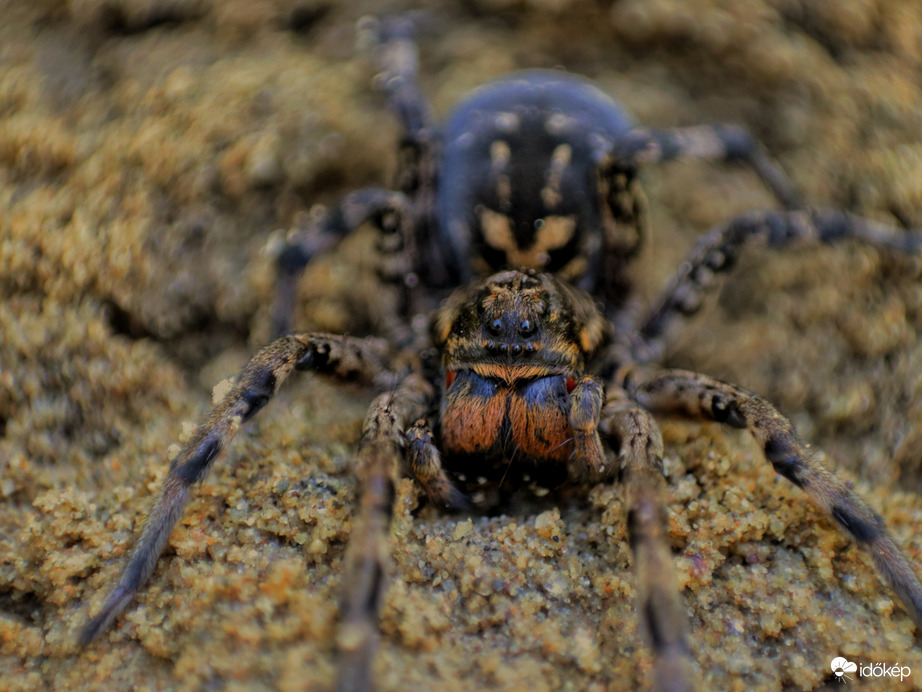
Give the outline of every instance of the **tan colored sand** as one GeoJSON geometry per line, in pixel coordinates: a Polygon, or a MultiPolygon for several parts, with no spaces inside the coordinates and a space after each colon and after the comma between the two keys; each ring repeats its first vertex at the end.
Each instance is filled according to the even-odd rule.
{"type": "MultiPolygon", "coordinates": [[[[355,18],[384,10],[383,2],[82,2],[5,4],[0,29],[0,689],[330,689],[338,575],[352,509],[351,457],[370,393],[305,378],[287,386],[218,463],[196,494],[150,584],[98,644],[80,654],[73,633],[116,578],[175,444],[207,407],[213,385],[234,372],[267,332],[272,232],[296,225],[299,214],[354,187],[386,181],[397,129],[371,84],[368,56],[355,48],[355,18]],[[287,19],[320,16],[298,35],[285,29],[287,19]],[[158,15],[172,21],[145,28],[158,15]]],[[[891,223],[922,225],[922,10],[901,0],[800,2],[478,0],[438,4],[423,40],[423,85],[441,114],[478,83],[518,67],[565,65],[620,96],[638,120],[657,126],[718,121],[744,122],[768,144],[812,203],[839,206],[891,223]]],[[[375,672],[381,690],[620,690],[648,680],[650,662],[637,631],[623,510],[617,488],[599,486],[582,498],[534,500],[509,517],[445,516],[418,504],[418,493],[409,481],[401,485],[394,531],[394,577],[382,618],[383,641],[375,672]]],[[[919,634],[861,553],[772,471],[746,437],[717,427],[665,421],[672,544],[694,635],[692,641],[706,689],[815,689],[829,683],[832,657],[911,666],[905,690],[922,679],[919,634]]],[[[885,518],[916,565],[922,564],[922,372],[920,263],[847,246],[746,258],[716,303],[683,334],[670,361],[734,380],[774,399],[885,518]]],[[[639,270],[641,294],[650,298],[698,234],[734,212],[773,204],[754,177],[734,168],[684,164],[646,174],[656,233],[639,270]]],[[[362,330],[374,322],[367,300],[368,239],[359,237],[309,274],[299,321],[319,328],[362,330]]]]}

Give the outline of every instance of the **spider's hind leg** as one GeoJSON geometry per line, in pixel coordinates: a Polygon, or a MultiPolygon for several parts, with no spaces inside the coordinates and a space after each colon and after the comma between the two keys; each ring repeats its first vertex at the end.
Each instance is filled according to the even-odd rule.
{"type": "Polygon", "coordinates": [[[403,128],[403,142],[423,146],[431,143],[433,134],[433,119],[430,107],[419,88],[418,79],[419,56],[415,38],[415,26],[411,16],[399,16],[379,19],[369,18],[362,20],[359,29],[372,37],[375,43],[375,57],[379,72],[376,81],[385,92],[390,106],[397,116],[403,128]]]}
{"type": "Polygon", "coordinates": [[[594,153],[598,166],[600,194],[606,201],[603,210],[604,241],[602,257],[587,274],[588,278],[583,287],[592,290],[597,283],[601,283],[601,296],[616,313],[622,306],[632,286],[626,269],[642,247],[647,230],[647,206],[645,196],[637,178],[637,169],[642,166],[678,159],[696,159],[710,161],[742,162],[754,170],[783,207],[789,210],[800,208],[801,204],[789,178],[745,128],[726,125],[702,125],[700,126],[659,130],[635,127],[601,143],[594,153]]]}
{"type": "Polygon", "coordinates": [[[366,223],[371,222],[379,229],[378,247],[380,256],[378,274],[383,281],[405,287],[404,277],[412,271],[411,264],[415,256],[411,228],[412,218],[410,201],[403,194],[385,189],[367,188],[347,194],[328,210],[312,216],[305,227],[288,239],[276,258],[276,292],[272,313],[273,335],[280,336],[291,331],[298,281],[304,269],[313,258],[333,248],[347,235],[366,223]]]}
{"type": "Polygon", "coordinates": [[[883,579],[899,597],[917,627],[922,628],[922,587],[912,566],[899,548],[880,516],[872,509],[823,463],[812,455],[797,435],[791,422],[767,401],[740,388],[700,374],[677,370],[637,369],[627,374],[624,385],[632,398],[650,411],[682,414],[701,419],[712,420],[749,430],[776,471],[806,492],[812,502],[824,511],[836,524],[868,553],[883,579]]]}
{"type": "Polygon", "coordinates": [[[413,201],[411,227],[418,260],[413,268],[423,282],[431,286],[447,286],[452,284],[457,270],[452,268],[457,259],[450,256],[438,234],[437,202],[441,148],[440,135],[429,104],[420,88],[418,79],[419,53],[415,38],[417,24],[424,11],[395,17],[363,20],[360,28],[375,41],[375,57],[379,72],[374,81],[386,94],[389,107],[396,115],[403,129],[399,145],[395,187],[413,201]]]}
{"type": "Polygon", "coordinates": [[[377,78],[402,126],[395,190],[368,188],[347,194],[325,213],[310,220],[306,227],[289,239],[277,258],[277,286],[272,318],[274,335],[281,335],[291,329],[298,280],[305,266],[317,255],[335,246],[347,235],[366,222],[373,222],[380,231],[378,239],[379,262],[378,273],[383,282],[396,286],[401,290],[401,302],[394,320],[382,322],[396,324],[418,311],[413,288],[420,279],[431,285],[444,285],[447,276],[446,259],[434,233],[438,153],[432,115],[417,82],[418,60],[413,24],[408,18],[369,20],[359,29],[374,36],[379,74],[377,78]]]}
{"type": "Polygon", "coordinates": [[[753,169],[785,209],[794,209],[800,206],[797,194],[786,174],[766,153],[760,144],[743,127],[728,125],[702,125],[691,127],[658,130],[643,128],[634,128],[616,138],[609,154],[614,165],[632,167],[677,159],[697,159],[713,161],[740,161],[753,169]]]}
{"type": "Polygon", "coordinates": [[[342,692],[372,690],[371,669],[378,642],[378,617],[386,591],[390,544],[390,529],[396,483],[400,476],[407,447],[407,428],[429,408],[434,393],[430,384],[421,376],[414,373],[404,379],[394,391],[379,395],[373,403],[365,420],[358,456],[357,473],[359,484],[358,508],[345,558],[341,593],[340,622],[337,638],[339,653],[337,691],[342,692]]]}

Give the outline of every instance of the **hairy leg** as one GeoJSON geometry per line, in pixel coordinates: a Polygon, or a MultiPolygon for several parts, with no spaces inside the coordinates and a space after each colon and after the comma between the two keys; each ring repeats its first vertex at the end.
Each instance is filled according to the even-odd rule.
{"type": "Polygon", "coordinates": [[[434,442],[428,422],[421,418],[407,432],[407,463],[409,474],[418,481],[427,494],[431,502],[437,506],[455,509],[466,509],[470,507],[470,502],[448,477],[442,465],[440,453],[434,442]]]}
{"type": "Polygon", "coordinates": [[[342,379],[392,386],[399,380],[399,374],[391,370],[383,341],[316,334],[300,334],[281,338],[258,351],[241,370],[232,389],[198,428],[173,461],[156,501],[145,522],[144,529],[118,582],[98,614],[84,625],[77,638],[83,647],[92,642],[126,606],[152,573],[174,527],[189,500],[192,486],[202,479],[219,453],[228,445],[243,424],[253,417],[271,398],[294,369],[324,372],[342,379]]]}
{"type": "Polygon", "coordinates": [[[375,56],[379,72],[375,82],[386,93],[390,109],[396,114],[403,129],[399,147],[395,187],[413,201],[411,229],[413,233],[413,271],[427,286],[449,286],[452,280],[449,266],[457,260],[449,256],[436,231],[438,222],[437,203],[438,172],[441,150],[431,109],[419,86],[418,79],[419,56],[415,38],[416,29],[415,22],[423,13],[410,14],[398,17],[365,20],[360,29],[371,35],[376,43],[375,56]]]}
{"type": "Polygon", "coordinates": [[[697,241],[653,308],[634,329],[640,336],[640,342],[634,346],[636,360],[643,363],[654,362],[662,357],[667,347],[669,338],[686,319],[698,312],[706,296],[715,290],[722,275],[731,270],[745,246],[759,243],[775,249],[796,243],[808,244],[833,243],[848,239],[904,253],[918,253],[922,247],[922,233],[903,231],[838,211],[809,210],[785,212],[749,212],[736,217],[714,228],[697,241]]]}
{"type": "Polygon", "coordinates": [[[425,145],[431,143],[433,122],[431,110],[418,85],[419,58],[415,38],[415,27],[411,17],[393,17],[385,19],[365,19],[358,29],[371,35],[376,44],[375,57],[379,72],[376,80],[387,95],[389,105],[399,119],[404,131],[403,136],[404,141],[425,145]]]}
{"type": "Polygon", "coordinates": [[[654,689],[661,691],[693,690],[693,674],[691,654],[687,638],[687,625],[674,573],[674,569],[666,535],[665,486],[663,471],[663,445],[661,435],[651,414],[634,404],[623,390],[615,390],[608,398],[599,427],[600,431],[611,440],[617,451],[621,482],[624,489],[629,539],[634,559],[634,574],[637,591],[637,613],[647,632],[648,643],[654,656],[654,689]]]}
{"type": "Polygon", "coordinates": [[[621,167],[631,167],[683,158],[691,158],[718,161],[740,161],[750,166],[786,209],[793,209],[800,206],[797,196],[787,176],[745,129],[737,126],[719,125],[703,125],[701,126],[660,130],[634,128],[616,139],[610,153],[613,163],[621,167]]]}
{"type": "Polygon", "coordinates": [[[600,421],[605,394],[602,384],[596,378],[585,376],[574,383],[570,398],[570,406],[568,414],[568,422],[573,434],[573,454],[568,465],[568,476],[571,481],[584,484],[597,483],[613,477],[617,470],[606,463],[606,458],[599,432],[600,421]]]}
{"type": "Polygon", "coordinates": [[[373,403],[365,420],[358,456],[357,474],[360,488],[358,508],[345,558],[340,613],[341,618],[337,638],[340,658],[337,686],[338,692],[359,692],[372,689],[371,669],[378,642],[378,618],[387,586],[387,566],[389,561],[390,527],[396,483],[401,474],[407,443],[406,428],[429,408],[434,392],[430,384],[421,376],[412,373],[394,391],[379,395],[373,403]]]}
{"type": "Polygon", "coordinates": [[[286,334],[291,328],[298,280],[305,266],[317,255],[335,246],[348,234],[366,222],[373,222],[380,230],[378,245],[380,256],[378,272],[381,279],[402,289],[400,318],[413,314],[420,308],[415,303],[415,286],[421,279],[429,285],[444,285],[447,280],[446,259],[433,231],[435,224],[435,196],[438,152],[430,109],[417,84],[418,58],[413,25],[409,19],[399,18],[388,20],[367,20],[359,30],[373,36],[379,73],[376,80],[387,95],[389,105],[399,119],[403,129],[400,143],[396,191],[374,188],[359,190],[348,195],[290,239],[277,257],[277,284],[273,316],[274,335],[286,334]]]}
{"type": "Polygon", "coordinates": [[[381,260],[378,270],[383,280],[398,284],[410,269],[407,263],[413,249],[406,246],[413,240],[411,229],[411,204],[402,193],[376,188],[367,188],[348,194],[328,210],[312,216],[306,227],[289,239],[276,258],[276,292],[272,313],[273,335],[280,336],[291,331],[298,281],[306,265],[316,256],[336,246],[347,235],[365,223],[371,222],[380,230],[379,245],[381,260]]]}
{"type": "Polygon", "coordinates": [[[624,385],[632,398],[650,411],[678,413],[698,418],[713,420],[748,430],[763,449],[766,458],[777,472],[805,491],[814,504],[826,512],[839,527],[867,551],[882,577],[901,600],[917,627],[922,628],[922,588],[912,566],[901,551],[880,516],[859,497],[823,463],[814,457],[798,437],[791,422],[765,400],[740,388],[703,375],[685,371],[638,369],[626,375],[624,385]]]}

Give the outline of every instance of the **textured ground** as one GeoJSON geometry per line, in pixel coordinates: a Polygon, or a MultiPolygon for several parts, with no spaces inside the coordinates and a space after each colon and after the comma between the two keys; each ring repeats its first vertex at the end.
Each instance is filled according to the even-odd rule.
{"type": "MultiPolygon", "coordinates": [[[[408,6],[381,2],[132,0],[6,3],[0,20],[0,689],[329,689],[335,597],[352,504],[351,456],[370,393],[303,378],[285,389],[218,463],[197,493],[150,584],[98,644],[81,654],[73,633],[117,576],[141,518],[167,467],[170,450],[207,408],[213,384],[232,373],[265,336],[271,281],[268,248],[311,207],[355,187],[388,179],[396,127],[371,85],[368,52],[354,43],[357,17],[408,6]]],[[[471,0],[436,4],[422,38],[424,88],[443,115],[471,87],[514,68],[559,65],[590,76],[623,101],[638,120],[657,126],[731,120],[746,124],[773,151],[811,204],[839,206],[892,224],[922,225],[922,9],[899,0],[768,1],[670,0],[471,0]]],[[[583,501],[546,499],[509,517],[446,517],[416,505],[417,492],[404,483],[394,530],[395,576],[383,615],[378,686],[390,689],[627,690],[648,677],[649,661],[636,630],[623,509],[616,488],[596,487],[583,501]]],[[[665,421],[672,544],[694,634],[693,645],[707,689],[811,689],[830,684],[831,658],[911,666],[904,689],[922,681],[920,635],[859,552],[765,463],[747,438],[716,427],[665,421]]],[[[922,564],[922,312],[921,263],[850,245],[775,255],[750,253],[716,303],[685,332],[669,361],[731,379],[774,399],[885,518],[916,565],[922,564]]],[[[682,163],[647,173],[655,236],[638,271],[642,294],[650,298],[698,234],[736,211],[773,204],[753,175],[731,168],[682,163]]],[[[368,324],[367,242],[359,236],[308,274],[300,321],[305,326],[352,330],[368,324]]]]}

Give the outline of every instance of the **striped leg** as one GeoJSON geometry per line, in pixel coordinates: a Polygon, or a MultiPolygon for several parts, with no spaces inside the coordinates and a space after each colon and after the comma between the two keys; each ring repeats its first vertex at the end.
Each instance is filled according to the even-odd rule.
{"type": "Polygon", "coordinates": [[[276,294],[272,311],[273,334],[279,336],[288,333],[292,326],[298,280],[306,265],[316,256],[336,246],[348,234],[368,222],[374,223],[381,231],[379,243],[382,256],[380,270],[386,280],[395,281],[395,277],[403,277],[409,269],[406,257],[412,256],[412,250],[405,247],[408,242],[412,242],[410,202],[403,194],[385,189],[367,188],[348,194],[328,210],[311,218],[306,227],[289,239],[276,259],[276,294]]]}
{"type": "Polygon", "coordinates": [[[608,399],[599,427],[600,431],[616,444],[621,481],[624,487],[630,545],[634,556],[634,575],[637,592],[637,612],[647,632],[648,642],[654,657],[654,689],[661,691],[693,690],[693,668],[687,636],[687,626],[674,573],[673,563],[666,536],[665,489],[663,470],[663,445],[661,435],[651,414],[630,401],[623,390],[616,390],[608,399]]]}
{"type": "Polygon", "coordinates": [[[416,24],[426,13],[410,13],[404,16],[365,20],[359,28],[372,36],[375,43],[375,57],[379,71],[375,81],[387,96],[389,108],[396,114],[403,130],[399,147],[395,187],[413,201],[411,228],[414,234],[413,245],[416,251],[413,270],[424,284],[431,286],[447,286],[455,283],[457,270],[452,268],[458,259],[452,257],[437,233],[437,194],[440,145],[431,107],[420,89],[418,79],[419,57],[415,40],[416,24]]]}
{"type": "Polygon", "coordinates": [[[671,279],[659,301],[636,329],[643,342],[636,347],[637,361],[646,363],[658,361],[664,354],[669,338],[685,319],[697,313],[707,295],[716,289],[721,275],[731,270],[746,245],[760,243],[774,249],[796,243],[815,244],[851,239],[877,247],[908,253],[918,253],[922,247],[922,233],[903,231],[842,212],[809,210],[793,212],[752,212],[740,215],[716,227],[699,239],[680,266],[678,273],[671,279]]]}
{"type": "Polygon", "coordinates": [[[690,158],[715,161],[740,161],[750,166],[785,208],[792,209],[800,206],[794,189],[786,175],[744,128],[736,126],[705,125],[693,127],[658,130],[634,128],[616,139],[609,154],[615,166],[632,168],[642,165],[683,158],[690,158]]]}
{"type": "Polygon", "coordinates": [[[319,334],[300,334],[281,338],[258,351],[242,369],[232,389],[198,428],[173,461],[160,493],[146,520],[142,534],[118,583],[97,615],[85,624],[77,638],[82,647],[91,643],[126,606],[152,573],[173,529],[183,512],[191,494],[191,487],[202,479],[216,457],[230,442],[243,424],[253,417],[270,399],[293,370],[314,370],[352,381],[357,380],[384,386],[393,385],[400,377],[390,367],[384,342],[371,339],[359,339],[319,334]]]}
{"type": "Polygon", "coordinates": [[[387,95],[390,107],[398,117],[404,130],[403,140],[418,145],[430,144],[433,133],[433,118],[431,110],[418,85],[418,51],[415,41],[415,27],[411,17],[394,17],[385,19],[365,19],[360,29],[372,35],[376,45],[375,56],[380,72],[376,79],[387,95]]]}
{"type": "Polygon", "coordinates": [[[396,482],[400,475],[407,444],[406,431],[414,421],[426,412],[434,395],[431,385],[421,376],[414,374],[406,378],[394,392],[382,394],[373,402],[365,421],[359,450],[357,474],[360,485],[359,505],[345,559],[340,612],[341,617],[337,640],[340,655],[337,688],[338,692],[363,692],[373,689],[371,669],[378,642],[378,617],[386,590],[390,540],[390,524],[396,482]]]}
{"type": "Polygon", "coordinates": [[[777,472],[805,491],[812,501],[829,515],[837,525],[867,551],[884,580],[900,598],[917,627],[922,628],[922,588],[912,566],[902,553],[880,516],[861,499],[823,463],[812,455],[798,437],[790,421],[765,400],[737,387],[696,373],[674,370],[639,370],[627,375],[625,386],[633,399],[651,411],[673,412],[726,423],[734,427],[748,429],[762,448],[766,458],[777,472]]]}
{"type": "Polygon", "coordinates": [[[452,482],[442,466],[441,455],[432,438],[432,432],[428,423],[421,418],[407,432],[408,447],[407,452],[407,464],[410,475],[418,481],[434,505],[441,507],[460,510],[470,508],[470,502],[465,496],[452,482]]]}
{"type": "Polygon", "coordinates": [[[277,258],[277,283],[273,317],[274,334],[281,335],[291,330],[298,280],[304,268],[313,257],[335,246],[348,234],[366,222],[373,222],[381,231],[378,244],[381,256],[378,270],[382,280],[402,288],[400,315],[406,317],[418,310],[413,289],[420,279],[428,285],[445,285],[448,275],[446,267],[449,261],[434,234],[434,218],[437,156],[431,111],[418,86],[418,58],[413,25],[409,19],[397,18],[388,20],[366,20],[360,30],[372,35],[376,45],[376,59],[380,72],[377,78],[403,128],[399,153],[396,191],[374,188],[359,190],[344,197],[325,214],[311,221],[308,227],[290,239],[277,258]]]}

